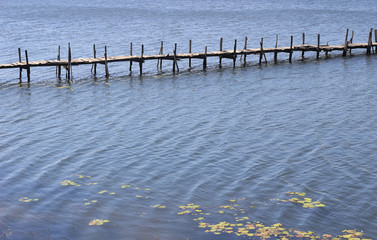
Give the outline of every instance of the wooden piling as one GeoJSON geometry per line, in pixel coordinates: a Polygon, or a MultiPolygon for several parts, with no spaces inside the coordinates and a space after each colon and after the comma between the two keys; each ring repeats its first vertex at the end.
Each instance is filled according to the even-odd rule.
{"type": "Polygon", "coordinates": [[[175,47],[173,53],[174,54],[173,59],[173,74],[175,74],[176,68],[176,57],[177,43],[175,43],[175,47]]]}
{"type": "Polygon", "coordinates": [[[105,51],[104,55],[105,59],[105,75],[107,79],[109,76],[108,64],[107,57],[107,46],[105,46],[105,51]]]}
{"type": "Polygon", "coordinates": [[[72,75],[71,70],[71,50],[70,43],[68,43],[68,63],[67,72],[68,80],[71,80],[72,75]]]}
{"type": "Polygon", "coordinates": [[[263,38],[261,38],[260,45],[260,53],[259,60],[259,64],[260,66],[262,62],[263,52],[263,38]]]}
{"type": "Polygon", "coordinates": [[[237,40],[236,38],[234,44],[233,59],[233,67],[234,69],[236,65],[236,61],[237,55],[236,56],[237,45],[237,40]]]}
{"type": "Polygon", "coordinates": [[[343,54],[341,55],[346,56],[348,46],[347,42],[348,44],[348,36],[349,30],[347,27],[346,33],[344,47],[343,54]]]}
{"type": "MultiPolygon", "coordinates": [[[[353,44],[351,43],[353,43],[354,31],[352,31],[351,37],[349,43],[353,44]]],[[[353,49],[349,49],[349,54],[351,57],[351,50],[353,49]]],[[[347,43],[347,47],[348,49],[348,45],[347,43]]]]}
{"type": "Polygon", "coordinates": [[[291,36],[290,47],[289,59],[289,63],[292,63],[292,59],[293,49],[293,36],[291,36]]]}
{"type": "MultiPolygon", "coordinates": [[[[223,38],[220,38],[220,52],[224,51],[223,50],[223,38]]],[[[222,66],[222,58],[223,57],[219,56],[219,67],[221,70],[222,66]]]]}
{"type": "MultiPolygon", "coordinates": [[[[245,68],[246,64],[246,60],[247,54],[246,53],[247,45],[247,41],[248,39],[246,35],[245,37],[245,41],[244,50],[245,52],[243,56],[244,56],[244,60],[242,61],[244,61],[243,65],[245,68]]],[[[241,56],[242,58],[242,55],[241,56]]]]}
{"type": "Polygon", "coordinates": [[[139,62],[139,66],[140,76],[141,76],[143,71],[143,67],[142,65],[144,61],[143,59],[144,55],[144,45],[142,45],[141,48],[141,58],[139,62]]]}
{"type": "MultiPolygon", "coordinates": [[[[302,44],[304,47],[305,43],[305,33],[302,33],[302,44]]],[[[304,60],[304,56],[305,50],[302,50],[302,60],[304,60]]]]}
{"type": "MultiPolygon", "coordinates": [[[[375,43],[377,43],[377,30],[376,28],[374,32],[375,36],[375,43]]],[[[375,52],[377,55],[377,46],[375,46],[375,52]]]]}
{"type": "Polygon", "coordinates": [[[207,66],[207,45],[205,48],[205,54],[203,60],[203,70],[206,70],[207,66]]]}
{"type": "MultiPolygon", "coordinates": [[[[22,81],[22,67],[20,67],[19,70],[19,83],[23,82],[22,81]]],[[[18,52],[19,60],[20,64],[22,62],[21,53],[21,48],[18,48],[18,52]]]]}
{"type": "MultiPolygon", "coordinates": [[[[157,59],[157,70],[159,67],[160,72],[162,69],[162,57],[161,59],[157,59]]],[[[159,50],[159,55],[163,55],[163,41],[161,41],[160,52],[159,50]]]]}
{"type": "Polygon", "coordinates": [[[278,39],[278,35],[276,34],[275,48],[274,55],[274,62],[276,65],[277,61],[277,57],[278,51],[277,53],[278,39]]]}
{"type": "Polygon", "coordinates": [[[318,60],[319,59],[320,49],[320,34],[318,34],[317,37],[317,54],[316,59],[318,60]]]}
{"type": "Polygon", "coordinates": [[[25,54],[26,64],[27,75],[28,83],[30,83],[30,68],[29,63],[27,50],[25,50],[25,54]]]}
{"type": "MultiPolygon", "coordinates": [[[[59,65],[56,70],[57,70],[57,76],[60,80],[61,76],[61,66],[59,65]]],[[[60,46],[58,46],[58,51],[57,60],[61,61],[59,60],[61,60],[60,54],[61,50],[60,52],[60,46]]]]}
{"type": "MultiPolygon", "coordinates": [[[[193,53],[192,52],[192,40],[189,40],[189,54],[193,53]]],[[[189,70],[191,70],[191,57],[189,57],[189,70]]]]}
{"type": "Polygon", "coordinates": [[[371,37],[372,39],[371,34],[371,30],[368,35],[367,49],[366,54],[369,55],[371,54],[371,37]]]}
{"type": "MultiPolygon", "coordinates": [[[[92,65],[93,72],[94,76],[96,76],[96,72],[97,64],[96,63],[92,65]]],[[[94,43],[93,46],[93,57],[96,58],[96,47],[94,43]]]]}
{"type": "MultiPolygon", "coordinates": [[[[132,63],[134,62],[130,61],[129,67],[129,71],[132,72],[132,63]]],[[[132,56],[132,41],[130,44],[130,56],[132,56]]]]}

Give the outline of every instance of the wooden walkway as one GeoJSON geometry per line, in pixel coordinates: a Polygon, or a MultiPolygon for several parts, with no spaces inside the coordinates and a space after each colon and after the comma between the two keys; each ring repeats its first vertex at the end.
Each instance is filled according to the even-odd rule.
{"type": "Polygon", "coordinates": [[[28,61],[27,49],[25,52],[25,57],[26,61],[21,61],[21,50],[18,48],[19,58],[19,62],[7,64],[0,64],[0,69],[15,68],[20,68],[20,83],[22,78],[22,69],[26,69],[29,83],[30,81],[30,68],[33,67],[57,66],[57,76],[60,78],[62,66],[66,71],[66,76],[69,81],[72,77],[72,66],[88,64],[92,65],[92,72],[96,75],[96,64],[104,64],[106,77],[109,77],[108,67],[108,63],[115,62],[130,62],[130,71],[132,71],[132,63],[135,62],[139,63],[140,74],[142,74],[143,63],[148,60],[158,60],[157,65],[161,70],[162,64],[162,60],[168,60],[173,61],[173,73],[179,72],[178,60],[189,59],[189,68],[191,68],[191,59],[203,59],[203,69],[205,70],[207,66],[207,57],[219,57],[219,67],[221,68],[223,58],[233,59],[233,66],[235,67],[237,56],[243,56],[243,64],[246,65],[246,55],[259,55],[259,64],[266,63],[267,65],[266,53],[274,53],[274,62],[276,63],[278,53],[289,53],[289,62],[291,62],[293,52],[301,52],[304,59],[304,52],[316,52],[318,60],[320,52],[325,52],[327,57],[328,52],[337,51],[342,51],[344,56],[353,49],[366,49],[366,54],[377,53],[377,30],[374,31],[376,41],[372,42],[373,29],[370,30],[367,43],[352,43],[354,34],[352,31],[352,37],[348,41],[348,28],[346,34],[345,43],[341,45],[320,45],[320,35],[318,34],[317,45],[305,44],[305,34],[302,35],[302,45],[293,45],[293,38],[291,35],[291,43],[289,47],[277,47],[278,41],[278,36],[276,36],[275,48],[263,48],[263,37],[261,40],[259,48],[247,48],[247,37],[245,37],[244,48],[237,51],[237,40],[234,41],[234,50],[222,50],[222,37],[220,40],[220,51],[207,52],[207,47],[205,47],[205,51],[201,53],[191,53],[191,39],[189,42],[189,53],[176,53],[177,43],[172,54],[163,54],[163,41],[161,44],[160,53],[157,55],[144,55],[144,47],[142,44],[141,55],[132,55],[132,43],[130,44],[130,56],[107,56],[107,50],[106,46],[104,57],[96,57],[96,52],[95,45],[93,45],[93,52],[94,56],[91,58],[85,58],[71,59],[71,49],[69,44],[68,49],[68,59],[64,60],[60,60],[60,45],[59,47],[57,60],[28,61]]]}

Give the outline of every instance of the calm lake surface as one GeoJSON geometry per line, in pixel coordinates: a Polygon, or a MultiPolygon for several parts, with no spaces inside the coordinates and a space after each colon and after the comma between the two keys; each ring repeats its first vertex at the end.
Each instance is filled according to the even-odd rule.
{"type": "MultiPolygon", "coordinates": [[[[355,51],[352,57],[342,58],[337,52],[316,61],[312,54],[306,54],[307,60],[301,61],[301,53],[294,53],[294,63],[289,64],[287,54],[279,54],[279,64],[270,64],[261,68],[257,66],[258,56],[249,56],[246,68],[238,61],[234,71],[231,60],[223,59],[224,69],[217,68],[218,59],[208,59],[209,69],[201,72],[201,60],[193,60],[194,70],[188,71],[186,61],[179,62],[181,74],[171,75],[172,62],[163,62],[163,72],[157,73],[156,62],[145,63],[144,77],[139,77],[137,63],[130,77],[127,63],[114,63],[109,65],[110,77],[106,82],[103,65],[98,65],[97,77],[90,75],[91,66],[73,66],[74,82],[70,84],[55,77],[55,67],[31,69],[32,84],[18,84],[18,70],[0,70],[0,234],[10,239],[261,239],[256,236],[235,234],[242,225],[235,225],[230,232],[214,231],[207,225],[222,222],[271,226],[279,222],[286,229],[312,231],[320,237],[324,234],[343,235],[345,229],[365,232],[364,238],[376,239],[377,233],[377,55],[366,56],[363,51],[355,51]],[[107,220],[101,225],[91,225],[95,219],[107,220]],[[283,201],[293,198],[303,199],[295,203],[283,201]],[[307,207],[312,201],[314,208],[307,207]]],[[[178,52],[188,52],[188,40],[193,40],[193,52],[218,50],[220,37],[224,37],[224,49],[232,49],[235,38],[242,49],[244,36],[248,36],[248,47],[258,47],[262,36],[266,47],[274,47],[275,35],[279,33],[279,46],[288,46],[291,34],[296,44],[301,43],[301,33],[306,32],[306,42],[315,44],[319,32],[323,44],[343,44],[346,28],[355,31],[354,42],[367,42],[369,28],[377,27],[377,6],[373,0],[347,1],[258,1],[254,0],[186,1],[126,1],[116,0],[72,1],[0,0],[0,63],[18,62],[17,48],[27,49],[30,61],[56,58],[57,46],[61,45],[63,58],[67,55],[67,44],[71,42],[73,58],[92,56],[92,44],[97,44],[97,56],[102,56],[106,44],[110,56],[128,55],[130,42],[134,44],[134,54],[139,53],[141,44],[145,44],[145,54],[157,54],[163,40],[165,53],[173,52],[174,43],[178,43],[178,52]]]]}

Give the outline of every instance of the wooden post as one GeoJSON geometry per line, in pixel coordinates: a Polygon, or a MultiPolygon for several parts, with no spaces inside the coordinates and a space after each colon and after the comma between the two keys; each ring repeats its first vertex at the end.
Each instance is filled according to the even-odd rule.
{"type": "MultiPolygon", "coordinates": [[[[349,43],[353,44],[351,43],[353,43],[354,31],[352,31],[351,37],[349,43]]],[[[349,54],[351,57],[351,49],[349,49],[349,54]]],[[[348,49],[348,45],[347,43],[347,47],[348,49]]]]}
{"type": "MultiPolygon", "coordinates": [[[[163,58],[157,60],[157,69],[159,66],[160,72],[162,69],[162,59],[163,58]]],[[[163,55],[163,41],[161,41],[160,52],[159,50],[159,55],[163,55]]]]}
{"type": "MultiPolygon", "coordinates": [[[[60,80],[61,77],[61,66],[60,64],[57,68],[57,75],[60,80]]],[[[58,46],[58,51],[57,60],[61,61],[59,60],[61,60],[60,55],[60,46],[58,46]]]]}
{"type": "MultiPolygon", "coordinates": [[[[19,70],[19,83],[23,82],[22,81],[22,67],[20,67],[19,70]]],[[[19,60],[20,64],[22,62],[21,55],[21,48],[18,48],[18,52],[19,60]]]]}
{"type": "Polygon", "coordinates": [[[176,57],[177,43],[175,43],[175,47],[173,53],[174,54],[173,59],[173,73],[175,73],[176,69],[176,57]]]}
{"type": "MultiPolygon", "coordinates": [[[[189,40],[189,52],[191,55],[192,51],[192,40],[189,40]]],[[[191,56],[189,59],[189,70],[191,70],[191,56]]]]}
{"type": "Polygon", "coordinates": [[[140,77],[142,74],[142,65],[144,61],[143,59],[144,51],[144,45],[142,45],[141,48],[141,61],[140,59],[139,63],[140,77]]]}
{"type": "Polygon", "coordinates": [[[371,28],[370,31],[370,46],[371,50],[373,53],[374,55],[374,48],[372,47],[372,43],[373,39],[372,41],[373,33],[373,28],[371,28]]]}
{"type": "Polygon", "coordinates": [[[343,56],[346,56],[348,44],[347,45],[348,40],[348,36],[349,30],[348,27],[346,31],[345,41],[343,53],[343,56]]]}
{"type": "Polygon", "coordinates": [[[261,65],[263,54],[263,38],[261,38],[260,45],[260,54],[259,61],[259,65],[261,65]]]}
{"type": "MultiPolygon", "coordinates": [[[[304,48],[305,42],[305,33],[302,33],[302,44],[304,48]]],[[[304,56],[305,50],[302,50],[302,60],[304,60],[304,56]]]]}
{"type": "Polygon", "coordinates": [[[274,62],[276,65],[277,61],[277,57],[278,51],[277,53],[278,39],[278,35],[276,34],[275,48],[274,55],[274,62]]]}
{"type": "Polygon", "coordinates": [[[30,83],[30,68],[29,63],[27,50],[25,50],[25,54],[26,62],[27,75],[28,83],[30,83]]]}
{"type": "Polygon", "coordinates": [[[203,70],[206,70],[207,66],[207,45],[205,48],[205,53],[203,61],[203,70]]]}
{"type": "Polygon", "coordinates": [[[68,61],[67,72],[68,80],[72,79],[71,78],[71,50],[70,43],[68,43],[68,61]]]}
{"type": "Polygon", "coordinates": [[[289,63],[292,63],[292,59],[293,49],[293,36],[291,36],[290,47],[289,59],[289,63]]]}
{"type": "MultiPolygon", "coordinates": [[[[374,32],[375,36],[375,43],[377,43],[377,30],[376,28],[374,32]]],[[[375,46],[375,52],[377,55],[377,46],[375,46]]]]}
{"type": "MultiPolygon", "coordinates": [[[[92,65],[93,73],[96,77],[96,72],[97,64],[96,63],[92,65]]],[[[93,45],[93,55],[95,59],[96,57],[96,47],[94,43],[93,45]]]]}
{"type": "MultiPolygon", "coordinates": [[[[130,61],[129,70],[131,73],[132,71],[132,61],[130,61]]],[[[132,56],[132,41],[130,44],[130,56],[132,56]]]]}
{"type": "Polygon", "coordinates": [[[245,50],[244,59],[244,66],[246,66],[246,62],[247,54],[246,55],[247,47],[247,41],[248,39],[246,35],[245,37],[245,41],[244,52],[245,50]]]}
{"type": "MultiPolygon", "coordinates": [[[[223,38],[220,38],[220,52],[223,51],[223,38]]],[[[222,58],[223,57],[219,56],[219,67],[221,70],[222,66],[222,58]]]]}
{"type": "Polygon", "coordinates": [[[107,79],[109,76],[108,66],[107,55],[107,46],[105,46],[105,51],[104,55],[105,59],[105,75],[107,79]]]}
{"type": "Polygon", "coordinates": [[[371,31],[370,30],[368,37],[368,43],[367,50],[366,54],[369,55],[371,54],[371,37],[372,39],[371,35],[371,31]]]}
{"type": "Polygon", "coordinates": [[[317,61],[319,59],[320,47],[320,34],[318,34],[317,37],[317,57],[316,55],[317,61]]]}
{"type": "Polygon", "coordinates": [[[237,43],[237,39],[235,39],[234,47],[234,51],[233,55],[234,53],[233,60],[233,68],[235,68],[237,55],[236,54],[237,43]]]}

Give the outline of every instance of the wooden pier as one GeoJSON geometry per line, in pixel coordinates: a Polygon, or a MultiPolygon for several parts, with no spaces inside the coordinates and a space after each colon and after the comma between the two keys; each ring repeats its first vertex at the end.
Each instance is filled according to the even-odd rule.
{"type": "Polygon", "coordinates": [[[191,53],[192,41],[189,41],[189,53],[177,53],[177,45],[176,43],[172,54],[163,54],[163,41],[158,55],[144,55],[144,45],[142,45],[140,55],[132,55],[132,42],[130,45],[130,55],[126,56],[107,56],[107,48],[105,45],[105,50],[104,57],[96,57],[96,46],[93,45],[93,58],[85,58],[71,59],[71,47],[68,43],[68,58],[65,60],[61,59],[60,50],[60,45],[58,48],[57,60],[29,61],[27,50],[24,51],[25,57],[25,61],[21,61],[21,49],[18,49],[18,56],[19,62],[8,64],[0,64],[0,69],[13,68],[19,68],[20,73],[19,78],[22,82],[22,70],[26,69],[28,82],[30,82],[30,68],[35,67],[43,67],[52,66],[56,67],[56,74],[60,79],[62,66],[66,71],[66,76],[67,80],[72,80],[72,66],[88,64],[92,64],[92,74],[97,75],[97,64],[105,64],[105,75],[108,79],[109,75],[108,64],[112,62],[129,62],[129,71],[132,72],[132,63],[135,62],[139,63],[139,71],[141,76],[143,72],[143,62],[150,60],[157,60],[157,68],[162,69],[162,60],[168,60],[173,62],[172,69],[173,73],[179,72],[178,60],[189,59],[189,67],[191,70],[191,59],[203,59],[203,69],[206,70],[207,66],[207,58],[212,57],[219,57],[219,67],[222,68],[222,58],[233,59],[233,67],[236,66],[237,57],[240,56],[240,62],[243,58],[243,65],[246,66],[246,59],[247,55],[259,55],[259,66],[263,63],[267,64],[266,53],[274,53],[274,61],[276,64],[278,53],[288,53],[290,64],[292,61],[292,56],[294,52],[300,52],[303,59],[305,52],[315,52],[317,60],[323,51],[327,56],[329,52],[337,51],[341,51],[344,58],[348,53],[351,54],[351,49],[366,49],[366,54],[368,55],[373,53],[377,54],[377,30],[370,29],[367,43],[353,43],[354,31],[348,41],[349,30],[347,28],[344,44],[338,45],[324,45],[320,43],[320,34],[317,35],[317,44],[305,44],[305,33],[302,34],[302,44],[298,45],[293,45],[293,36],[290,37],[290,47],[278,47],[278,36],[276,35],[275,48],[265,48],[263,44],[263,37],[261,39],[259,48],[247,48],[247,37],[245,37],[244,45],[243,49],[237,50],[237,40],[234,41],[234,48],[231,50],[223,50],[223,38],[220,39],[219,51],[207,52],[207,47],[204,47],[205,51],[201,53],[191,53]],[[373,32],[375,36],[373,41],[373,32]]]}

